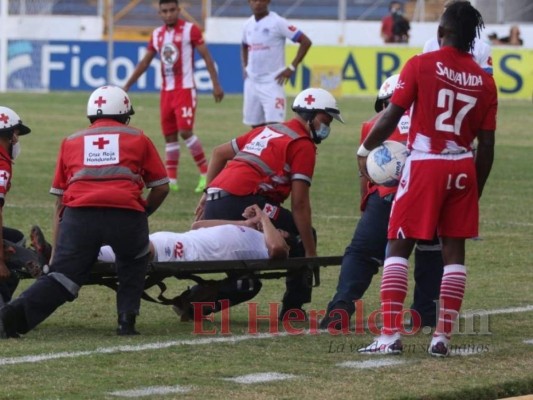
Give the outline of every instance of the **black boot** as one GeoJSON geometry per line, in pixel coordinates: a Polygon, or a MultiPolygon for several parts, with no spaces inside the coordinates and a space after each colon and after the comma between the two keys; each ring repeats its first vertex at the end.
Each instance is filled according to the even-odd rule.
{"type": "Polygon", "coordinates": [[[118,322],[117,335],[123,336],[130,335],[137,335],[140,333],[135,330],[136,315],[132,313],[120,313],[118,317],[118,322]]]}
{"type": "Polygon", "coordinates": [[[18,320],[20,320],[23,325],[24,315],[17,316],[16,313],[17,312],[16,308],[9,304],[8,304],[1,308],[0,309],[0,339],[13,338],[18,338],[20,337],[17,332],[18,320]]]}

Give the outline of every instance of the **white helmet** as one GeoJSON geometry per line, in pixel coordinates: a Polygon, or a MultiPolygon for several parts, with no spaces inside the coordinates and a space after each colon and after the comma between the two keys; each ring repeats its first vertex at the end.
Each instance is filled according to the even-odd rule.
{"type": "Polygon", "coordinates": [[[384,81],[379,90],[377,98],[375,102],[375,112],[379,112],[383,110],[383,105],[384,101],[389,99],[393,94],[396,88],[400,74],[396,74],[389,77],[384,81]]]}
{"type": "Polygon", "coordinates": [[[127,115],[133,115],[134,111],[127,93],[119,87],[109,85],[100,87],[93,91],[89,98],[87,105],[87,117],[99,117],[108,116],[113,117],[127,115]]]}
{"type": "Polygon", "coordinates": [[[292,110],[298,113],[301,112],[311,112],[322,111],[327,113],[335,119],[343,123],[345,123],[341,115],[335,99],[329,92],[321,88],[308,88],[299,93],[294,100],[292,107],[292,110]]]}
{"type": "Polygon", "coordinates": [[[11,109],[7,107],[0,106],[0,134],[6,133],[10,134],[16,127],[19,130],[18,135],[23,135],[27,134],[31,132],[30,128],[23,124],[22,121],[17,113],[11,109]]]}

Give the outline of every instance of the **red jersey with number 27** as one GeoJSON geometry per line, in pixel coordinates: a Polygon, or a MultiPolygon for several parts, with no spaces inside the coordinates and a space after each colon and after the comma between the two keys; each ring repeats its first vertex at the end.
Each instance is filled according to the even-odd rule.
{"type": "Polygon", "coordinates": [[[446,46],[437,51],[415,56],[408,61],[402,71],[391,101],[395,105],[407,109],[413,105],[408,143],[408,148],[431,154],[462,153],[470,150],[479,130],[496,130],[497,90],[493,77],[481,69],[470,54],[451,47],[446,46]]]}

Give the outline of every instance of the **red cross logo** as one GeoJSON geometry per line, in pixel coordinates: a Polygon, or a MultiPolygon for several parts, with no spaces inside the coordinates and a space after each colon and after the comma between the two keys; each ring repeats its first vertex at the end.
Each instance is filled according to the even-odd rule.
{"type": "Polygon", "coordinates": [[[109,140],[106,140],[102,137],[100,137],[97,141],[93,142],[93,145],[97,146],[99,150],[102,150],[105,146],[105,145],[110,143],[109,140]]]}
{"type": "Polygon", "coordinates": [[[389,87],[390,87],[390,83],[388,82],[386,82],[384,88],[383,87],[384,91],[388,91],[389,87]]]}
{"type": "Polygon", "coordinates": [[[128,97],[125,96],[124,99],[124,103],[126,106],[127,109],[129,105],[129,101],[128,97]]]}
{"type": "Polygon", "coordinates": [[[310,94],[303,100],[309,105],[310,105],[316,101],[316,99],[310,94]]]}
{"type": "Polygon", "coordinates": [[[1,177],[5,180],[9,179],[8,178],[8,175],[6,171],[5,170],[1,176],[0,174],[0,178],[1,177]]]}
{"type": "Polygon", "coordinates": [[[101,96],[96,100],[95,99],[94,103],[97,104],[98,108],[101,108],[102,106],[102,104],[106,104],[108,102],[101,96]]]}
{"type": "Polygon", "coordinates": [[[0,121],[6,124],[7,124],[9,120],[9,116],[5,114],[1,114],[0,117],[0,121]]]}
{"type": "Polygon", "coordinates": [[[270,204],[267,204],[266,206],[265,204],[264,211],[266,214],[270,214],[272,212],[272,208],[270,204]]]}

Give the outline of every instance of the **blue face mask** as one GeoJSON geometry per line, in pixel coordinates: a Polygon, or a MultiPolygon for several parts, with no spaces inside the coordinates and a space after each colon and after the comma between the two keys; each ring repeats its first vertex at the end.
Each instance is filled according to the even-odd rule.
{"type": "Polygon", "coordinates": [[[321,140],[322,140],[326,139],[329,135],[331,130],[330,126],[327,125],[323,123],[321,123],[319,128],[320,129],[316,130],[316,136],[321,140]]]}

